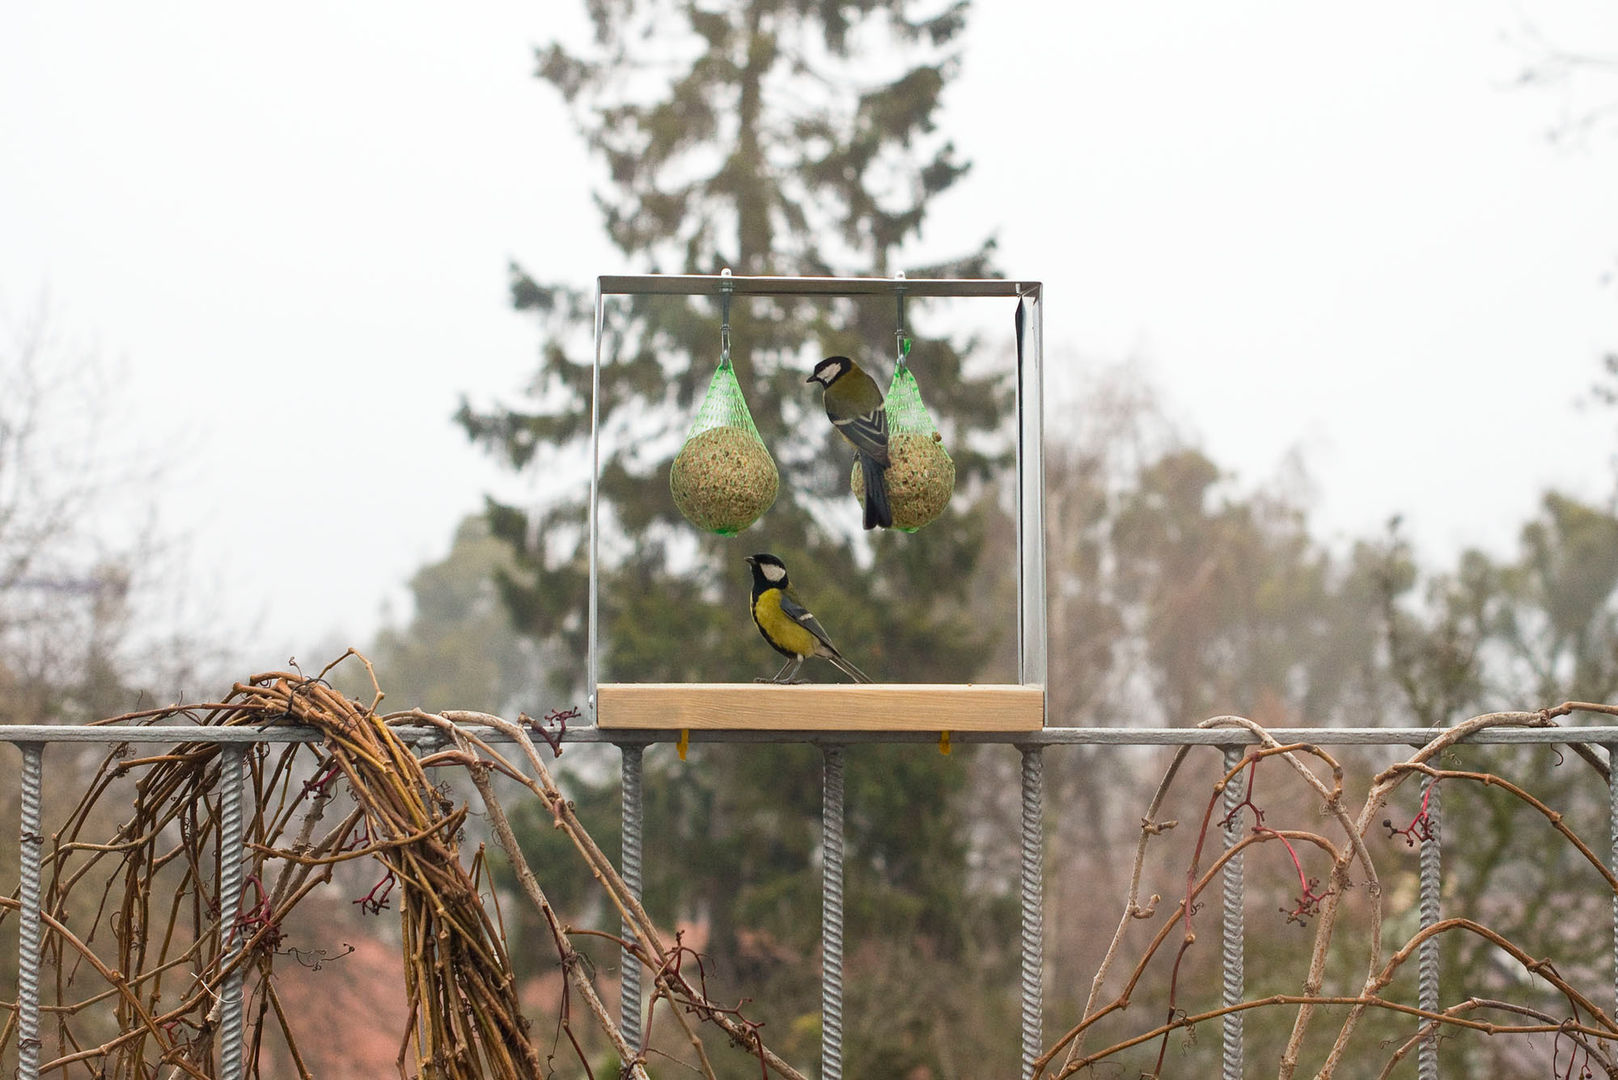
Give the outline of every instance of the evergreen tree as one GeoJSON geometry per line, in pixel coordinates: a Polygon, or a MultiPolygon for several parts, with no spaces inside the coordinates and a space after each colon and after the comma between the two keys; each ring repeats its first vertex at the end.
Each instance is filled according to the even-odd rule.
{"type": "MultiPolygon", "coordinates": [[[[539,73],[573,105],[581,134],[607,165],[610,183],[596,194],[608,234],[633,268],[649,272],[885,276],[919,235],[929,201],[960,179],[966,168],[933,129],[965,9],[961,3],[916,22],[902,0],[831,5],[749,0],[711,11],[661,2],[594,6],[596,47],[584,56],[555,44],[541,51],[539,73]]],[[[895,332],[894,303],[792,298],[735,302],[732,356],[762,436],[781,469],[780,497],[764,519],[736,541],[701,535],[679,516],[668,490],[666,470],[719,358],[719,309],[714,297],[642,297],[607,307],[601,374],[603,573],[600,600],[604,680],[748,680],[769,666],[770,653],[746,635],[744,554],[767,547],[783,556],[846,652],[881,681],[957,680],[971,673],[989,641],[963,606],[990,506],[961,496],[944,519],[912,536],[852,537],[847,453],[819,413],[818,391],[803,382],[814,361],[833,352],[861,357],[882,377],[895,332]]],[[[459,411],[467,433],[518,469],[579,458],[589,436],[592,373],[589,298],[513,267],[513,302],[542,320],[543,359],[529,395],[517,406],[459,411]]],[[[518,566],[500,576],[503,592],[522,630],[567,644],[575,690],[585,651],[585,499],[583,487],[532,511],[490,502],[492,530],[518,549],[518,566]]],[[[965,349],[917,336],[911,362],[958,466],[958,492],[975,494],[1005,454],[985,455],[980,432],[1001,433],[1009,414],[1009,383],[964,372],[965,349]]],[[[907,269],[911,276],[982,276],[990,272],[987,244],[959,260],[907,269]]]]}
{"type": "MultiPolygon", "coordinates": [[[[1000,638],[1015,632],[1008,612],[981,613],[984,538],[1004,514],[996,502],[1008,459],[1011,381],[966,368],[971,345],[914,333],[910,362],[957,467],[956,495],[944,517],[914,534],[863,534],[848,486],[851,457],[827,423],[807,374],[824,354],[855,355],[885,382],[896,332],[894,300],[737,299],[730,313],[733,363],[781,476],[778,501],[759,524],[733,540],[699,532],[677,514],[666,473],[721,351],[717,297],[640,296],[606,306],[600,363],[600,656],[603,681],[744,681],[774,672],[774,659],[747,618],[746,553],[777,552],[842,649],[880,681],[1010,681],[1000,638]]],[[[580,134],[606,167],[607,183],[595,194],[607,232],[628,267],[548,269],[759,275],[982,277],[992,274],[990,241],[959,258],[918,266],[914,254],[931,201],[967,171],[935,126],[967,4],[948,1],[922,16],[908,0],[738,0],[710,6],[628,1],[590,4],[595,40],[583,51],[555,43],[539,51],[539,75],[571,105],[580,134]]],[[[969,1003],[980,1018],[1014,1002],[1002,948],[1015,939],[1008,905],[969,894],[961,790],[970,753],[945,759],[927,747],[859,747],[848,756],[850,940],[870,944],[850,966],[850,1004],[879,999],[892,1021],[849,1033],[845,1059],[854,1074],[885,1075],[961,1052],[1002,1073],[1015,1058],[1015,1023],[950,1024],[969,1003]],[[897,977],[913,992],[902,1006],[881,986],[897,977]]],[[[809,1056],[817,1007],[818,871],[811,868],[819,805],[819,754],[802,747],[697,747],[685,767],[656,752],[647,756],[648,898],[663,917],[701,919],[722,974],[741,973],[776,1035],[809,1056]]],[[[592,372],[590,296],[512,267],[513,303],[539,320],[543,343],[539,370],[521,402],[483,409],[464,402],[457,418],[472,438],[514,468],[561,473],[589,449],[592,372]]],[[[557,656],[557,690],[579,691],[587,646],[587,493],[582,482],[535,509],[488,501],[490,531],[514,549],[496,580],[516,625],[557,656]]]]}

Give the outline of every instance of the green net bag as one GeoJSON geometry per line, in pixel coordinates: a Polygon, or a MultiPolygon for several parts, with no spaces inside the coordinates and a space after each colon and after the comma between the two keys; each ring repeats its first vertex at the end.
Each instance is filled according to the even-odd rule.
{"type": "MultiPolygon", "coordinates": [[[[955,478],[955,464],[943,447],[941,434],[922,400],[918,384],[907,363],[910,341],[905,337],[885,401],[888,419],[890,466],[885,473],[894,527],[911,533],[939,517],[952,497],[955,478]]],[[[856,462],[850,482],[855,495],[863,504],[864,494],[863,476],[856,462]]]]}
{"type": "Polygon", "coordinates": [[[778,469],[759,435],[729,357],[727,326],[722,357],[680,450],[669,469],[670,491],[680,512],[697,527],[724,536],[733,536],[750,526],[775,502],[778,486],[778,469]]]}

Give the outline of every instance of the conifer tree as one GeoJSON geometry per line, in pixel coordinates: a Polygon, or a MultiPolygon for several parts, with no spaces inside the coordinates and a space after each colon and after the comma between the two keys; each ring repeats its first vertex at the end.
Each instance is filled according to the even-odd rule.
{"type": "MultiPolygon", "coordinates": [[[[957,258],[929,262],[915,256],[930,205],[968,171],[936,124],[966,18],[965,2],[746,0],[700,5],[657,0],[591,0],[593,39],[584,49],[555,43],[538,51],[538,75],[568,102],[580,134],[605,169],[594,199],[623,265],[585,268],[555,257],[540,274],[512,266],[512,300],[541,326],[541,364],[523,400],[486,409],[463,403],[458,418],[470,437],[514,468],[559,473],[586,457],[590,434],[593,302],[575,283],[597,273],[653,273],[945,277],[992,277],[991,240],[957,258]]],[[[732,540],[701,533],[680,517],[669,492],[667,469],[720,356],[716,297],[643,296],[608,305],[601,338],[600,643],[603,681],[748,681],[777,667],[747,616],[746,553],[777,552],[841,648],[881,682],[1015,678],[984,666],[1010,617],[980,614],[982,545],[998,509],[996,478],[1005,475],[1012,396],[1007,373],[985,376],[965,366],[973,344],[915,333],[912,305],[910,362],[957,466],[956,495],[944,517],[914,534],[864,534],[848,488],[851,457],[828,425],[808,373],[823,355],[855,355],[884,384],[893,367],[896,315],[893,300],[737,299],[730,313],[733,363],[781,476],[779,498],[761,522],[732,540]]],[[[985,956],[978,941],[1012,942],[1010,906],[970,895],[961,807],[969,752],[943,758],[929,748],[868,746],[848,755],[850,929],[874,951],[848,972],[850,1009],[878,1001],[889,1022],[847,1039],[844,1060],[853,1075],[891,1075],[948,1053],[1014,1061],[1014,1022],[950,1026],[947,1015],[971,1000],[981,1020],[1014,1002],[1005,955],[985,956]],[[985,1013],[984,980],[1006,987],[985,1013]]],[[[722,975],[736,976],[778,1033],[815,1016],[819,896],[812,852],[818,830],[820,754],[804,746],[698,747],[685,767],[655,753],[646,758],[648,842],[647,896],[655,911],[704,921],[722,975]]],[[[554,688],[577,694],[586,655],[587,494],[583,481],[536,508],[488,502],[490,530],[513,546],[516,561],[498,575],[516,625],[558,657],[554,688]]]]}
{"type": "MultiPolygon", "coordinates": [[[[667,467],[719,359],[719,308],[714,297],[658,297],[608,305],[601,374],[603,570],[601,608],[604,678],[682,681],[748,679],[766,673],[772,653],[746,635],[744,554],[767,547],[785,558],[845,650],[881,681],[955,680],[974,673],[990,631],[964,609],[988,508],[973,499],[1004,454],[979,436],[1002,431],[1009,418],[1009,383],[963,371],[966,348],[917,335],[910,360],[957,464],[959,494],[948,517],[912,536],[876,535],[868,552],[847,527],[849,456],[820,414],[818,389],[803,382],[819,357],[840,352],[863,360],[883,383],[893,364],[895,313],[893,301],[738,300],[731,313],[733,358],[762,437],[781,469],[780,497],[762,521],[733,541],[700,534],[679,516],[668,490],[667,467]],[[694,539],[702,546],[697,570],[670,561],[694,539]]],[[[594,272],[880,276],[988,276],[991,242],[957,259],[923,266],[901,261],[917,243],[931,202],[967,172],[936,123],[966,5],[952,2],[920,19],[906,0],[827,4],[790,0],[739,0],[712,8],[650,1],[590,5],[596,37],[587,51],[552,44],[539,52],[539,75],[570,103],[580,134],[607,169],[595,200],[625,266],[587,269],[557,261],[547,269],[577,276],[594,272]]],[[[464,404],[458,418],[472,438],[519,470],[581,460],[590,427],[592,297],[571,286],[547,283],[514,265],[512,300],[541,321],[542,363],[524,400],[487,410],[464,404]]],[[[583,484],[537,509],[489,503],[490,526],[518,550],[518,567],[501,575],[504,597],[524,631],[563,643],[576,664],[561,673],[559,688],[574,690],[583,668],[586,494],[583,484]]]]}

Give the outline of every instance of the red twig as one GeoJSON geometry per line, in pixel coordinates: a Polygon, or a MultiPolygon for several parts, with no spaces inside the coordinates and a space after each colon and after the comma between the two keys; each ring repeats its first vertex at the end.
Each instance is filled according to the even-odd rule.
{"type": "Polygon", "coordinates": [[[582,715],[579,707],[573,706],[566,709],[551,709],[539,720],[535,720],[523,713],[519,713],[519,722],[536,734],[548,745],[555,757],[560,757],[568,720],[576,720],[582,715]]]}
{"type": "Polygon", "coordinates": [[[369,914],[376,915],[390,906],[388,897],[395,885],[397,880],[392,869],[387,869],[384,877],[364,896],[352,902],[361,906],[363,911],[369,914]]]}
{"type": "Polygon", "coordinates": [[[302,785],[302,794],[307,795],[313,792],[319,797],[328,793],[331,784],[342,772],[340,765],[335,761],[330,761],[322,771],[302,785]]]}
{"type": "Polygon", "coordinates": [[[1432,840],[1431,823],[1429,812],[1430,795],[1437,782],[1435,778],[1425,786],[1420,810],[1405,828],[1395,828],[1391,819],[1384,819],[1383,826],[1389,830],[1388,839],[1404,835],[1408,847],[1414,847],[1418,841],[1432,840]]]}
{"type": "Polygon", "coordinates": [[[234,939],[238,930],[244,931],[243,938],[253,938],[261,929],[269,928],[262,940],[263,944],[272,951],[277,948],[282,938],[279,928],[274,925],[273,911],[270,905],[269,896],[258,873],[248,874],[244,882],[244,901],[246,888],[250,886],[255,890],[257,901],[247,910],[239,910],[229,936],[234,939]]]}

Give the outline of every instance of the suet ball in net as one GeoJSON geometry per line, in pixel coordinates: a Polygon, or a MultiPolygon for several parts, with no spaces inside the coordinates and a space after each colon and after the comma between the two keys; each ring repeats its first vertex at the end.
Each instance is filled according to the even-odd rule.
{"type": "Polygon", "coordinates": [[[680,512],[697,527],[728,537],[751,526],[775,501],[779,479],[777,467],[759,435],[728,356],[719,364],[685,441],[669,469],[670,491],[680,512]]]}

